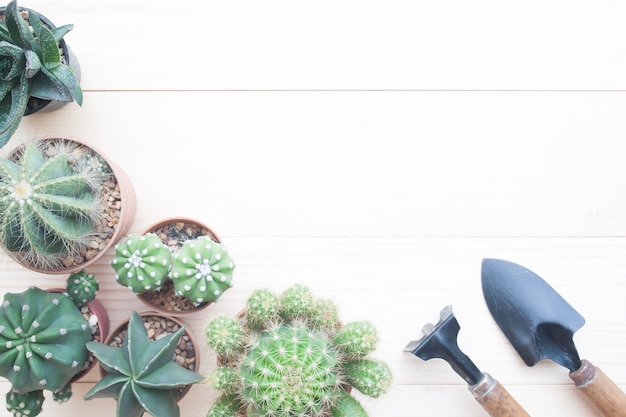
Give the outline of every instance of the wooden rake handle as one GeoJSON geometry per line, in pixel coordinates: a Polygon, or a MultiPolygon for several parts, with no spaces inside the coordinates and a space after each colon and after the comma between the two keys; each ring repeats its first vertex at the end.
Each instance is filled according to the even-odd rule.
{"type": "Polygon", "coordinates": [[[608,376],[601,370],[587,360],[582,360],[582,365],[578,370],[570,372],[569,376],[576,386],[579,389],[604,417],[626,417],[626,396],[608,376]]]}
{"type": "Polygon", "coordinates": [[[468,387],[478,402],[488,413],[491,417],[531,417],[501,384],[494,379],[487,373],[483,373],[483,378],[476,384],[468,387]]]}

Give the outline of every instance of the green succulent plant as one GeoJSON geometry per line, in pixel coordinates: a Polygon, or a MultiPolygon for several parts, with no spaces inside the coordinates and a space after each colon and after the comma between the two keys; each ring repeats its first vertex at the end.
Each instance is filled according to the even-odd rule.
{"type": "Polygon", "coordinates": [[[115,271],[115,277],[118,283],[127,287],[137,294],[159,289],[168,276],[171,264],[171,250],[165,246],[157,235],[149,233],[144,235],[132,234],[126,237],[115,246],[116,255],[110,263],[115,271]]]}
{"type": "Polygon", "coordinates": [[[391,385],[392,375],[387,363],[370,357],[378,338],[376,330],[370,322],[362,321],[340,325],[336,307],[332,301],[314,298],[307,286],[295,285],[278,296],[265,289],[254,291],[246,303],[246,309],[235,318],[218,317],[208,322],[205,334],[208,346],[215,351],[220,359],[218,368],[209,376],[209,382],[222,394],[207,413],[207,417],[235,417],[243,414],[256,417],[319,417],[331,415],[335,417],[366,417],[367,413],[357,400],[345,390],[348,385],[369,397],[376,398],[384,394],[391,385]]]}
{"type": "Polygon", "coordinates": [[[70,274],[66,282],[66,288],[68,296],[70,297],[77,306],[82,306],[94,300],[99,289],[99,284],[94,275],[85,271],[81,271],[76,273],[70,274]]]}
{"type": "Polygon", "coordinates": [[[121,347],[114,347],[98,342],[87,342],[87,347],[99,360],[101,365],[107,373],[92,389],[85,394],[84,399],[89,400],[93,398],[110,397],[117,399],[117,417],[140,417],[146,412],[155,417],[180,417],[180,410],[177,403],[179,387],[200,382],[204,376],[188,370],[173,361],[175,349],[185,330],[184,326],[174,333],[169,334],[155,341],[150,341],[140,315],[133,311],[128,326],[128,330],[121,347]]]}
{"type": "Polygon", "coordinates": [[[40,412],[44,399],[43,390],[52,391],[56,400],[67,400],[71,395],[70,381],[73,377],[84,370],[89,362],[89,355],[85,346],[92,338],[88,323],[68,296],[60,293],[47,292],[34,286],[21,293],[6,293],[0,309],[0,375],[11,383],[12,389],[6,396],[7,408],[15,417],[26,416],[34,417],[40,412]]]}
{"type": "Polygon", "coordinates": [[[71,67],[65,63],[59,49],[59,44],[64,36],[72,29],[74,25],[65,25],[57,27],[48,27],[35,12],[27,11],[27,18],[23,17],[16,1],[11,1],[4,10],[4,22],[0,22],[0,146],[4,145],[16,131],[27,108],[30,96],[46,100],[69,102],[74,100],[81,106],[83,98],[77,75],[71,67]]]}
{"type": "Polygon", "coordinates": [[[212,240],[208,237],[203,236],[186,242],[173,256],[172,266],[170,275],[177,293],[187,298],[197,305],[208,302],[216,301],[224,292],[232,286],[232,276],[235,265],[225,246],[212,240]]]}
{"type": "Polygon", "coordinates": [[[103,202],[98,189],[101,180],[98,175],[85,166],[80,167],[70,164],[71,148],[60,146],[57,153],[50,156],[44,155],[40,146],[34,142],[25,145],[19,161],[15,161],[9,158],[0,158],[0,244],[11,256],[23,264],[47,270],[52,270],[63,266],[63,261],[68,257],[80,256],[95,231],[96,225],[103,212],[103,202]]]}

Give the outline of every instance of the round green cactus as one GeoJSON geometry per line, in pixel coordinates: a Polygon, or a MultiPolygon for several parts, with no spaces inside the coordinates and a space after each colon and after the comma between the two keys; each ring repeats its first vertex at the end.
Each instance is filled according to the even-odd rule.
{"type": "Polygon", "coordinates": [[[225,359],[209,380],[223,394],[209,411],[208,416],[236,417],[240,411],[254,417],[319,417],[332,415],[336,417],[366,417],[367,413],[354,397],[344,391],[346,383],[369,397],[376,398],[386,392],[391,383],[392,375],[388,366],[382,361],[368,358],[378,339],[374,326],[365,321],[349,323],[342,327],[337,316],[337,308],[331,300],[315,299],[308,288],[298,285],[288,289],[280,296],[272,296],[268,290],[256,290],[247,301],[245,310],[234,319],[218,318],[209,322],[206,334],[208,345],[215,350],[219,357],[225,359]],[[219,348],[223,341],[238,340],[236,349],[231,347],[228,358],[223,358],[224,349],[219,348]]]}
{"type": "Polygon", "coordinates": [[[163,244],[158,236],[149,233],[145,235],[133,234],[126,237],[115,246],[116,254],[110,264],[115,271],[115,276],[118,283],[129,288],[136,293],[142,293],[158,289],[167,278],[171,264],[171,250],[163,244]]]}
{"type": "Polygon", "coordinates": [[[66,402],[70,400],[72,396],[72,391],[71,384],[67,384],[66,386],[60,389],[53,392],[53,400],[58,403],[62,403],[66,402]]]}
{"type": "Polygon", "coordinates": [[[13,414],[14,417],[32,417],[40,415],[45,398],[42,390],[34,391],[24,394],[20,394],[14,391],[11,391],[6,394],[6,407],[9,412],[13,414]]]}
{"type": "Polygon", "coordinates": [[[76,273],[70,274],[66,282],[66,290],[68,295],[78,307],[84,305],[94,300],[99,289],[99,284],[93,274],[81,271],[76,273]]]}
{"type": "Polygon", "coordinates": [[[203,303],[216,301],[224,292],[232,286],[232,276],[235,265],[232,259],[223,245],[204,236],[188,241],[174,254],[170,276],[173,282],[177,294],[182,295],[197,305],[203,303]]]}
{"type": "Polygon", "coordinates": [[[240,322],[233,318],[225,317],[222,316],[214,319],[209,322],[205,329],[205,335],[209,345],[217,354],[226,359],[232,357],[242,349],[245,343],[244,336],[244,329],[240,322]]]}
{"type": "MultiPolygon", "coordinates": [[[[38,391],[49,390],[54,392],[67,389],[68,384],[75,375],[85,369],[88,364],[88,352],[85,346],[92,338],[88,323],[70,299],[63,294],[46,292],[34,286],[19,294],[5,293],[4,301],[0,307],[0,375],[8,380],[12,385],[12,398],[22,398],[14,404],[38,404],[39,393],[21,397],[16,394],[24,395],[38,391]]],[[[35,416],[35,410],[29,410],[30,414],[18,410],[16,416],[23,415],[35,416]]]]}
{"type": "Polygon", "coordinates": [[[9,254],[20,262],[40,269],[55,269],[63,266],[63,261],[68,257],[79,257],[87,244],[103,211],[103,203],[97,188],[99,178],[91,169],[73,166],[68,162],[70,149],[61,148],[57,154],[49,157],[44,156],[41,149],[35,144],[26,144],[19,162],[0,157],[0,244],[9,254]]]}

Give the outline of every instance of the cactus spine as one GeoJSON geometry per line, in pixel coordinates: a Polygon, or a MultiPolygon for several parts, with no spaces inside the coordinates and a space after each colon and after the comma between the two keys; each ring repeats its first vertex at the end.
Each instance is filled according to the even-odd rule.
{"type": "Polygon", "coordinates": [[[103,204],[97,187],[99,176],[86,166],[75,166],[69,163],[71,149],[67,147],[59,147],[58,153],[48,157],[44,156],[41,149],[35,144],[26,144],[19,162],[8,159],[0,158],[0,243],[7,252],[21,262],[43,269],[51,269],[60,267],[67,256],[78,256],[85,248],[89,238],[94,232],[95,224],[101,216],[103,204]]]}
{"type": "Polygon", "coordinates": [[[85,346],[91,339],[88,323],[70,299],[65,295],[58,293],[49,293],[33,286],[20,294],[5,293],[4,301],[0,307],[0,375],[8,380],[12,385],[12,390],[7,396],[7,408],[11,410],[16,417],[28,415],[35,416],[40,411],[43,398],[41,391],[63,392],[63,398],[71,395],[69,384],[72,377],[84,369],[88,363],[88,353],[85,346]]]}
{"type": "Polygon", "coordinates": [[[171,276],[177,293],[197,304],[216,301],[226,290],[232,286],[232,276],[234,267],[234,262],[223,245],[204,236],[186,242],[173,256],[171,276]]]}
{"type": "Polygon", "coordinates": [[[385,393],[391,383],[392,375],[388,366],[382,361],[370,358],[378,338],[374,326],[367,321],[353,322],[341,327],[338,319],[337,308],[332,301],[314,298],[307,287],[295,285],[278,296],[267,290],[255,290],[247,301],[243,314],[231,319],[221,317],[209,321],[205,335],[209,346],[222,358],[222,364],[208,379],[222,394],[206,416],[236,417],[241,412],[257,417],[319,417],[332,415],[336,417],[366,417],[367,413],[354,397],[343,390],[348,384],[367,396],[376,398],[385,393]]]}

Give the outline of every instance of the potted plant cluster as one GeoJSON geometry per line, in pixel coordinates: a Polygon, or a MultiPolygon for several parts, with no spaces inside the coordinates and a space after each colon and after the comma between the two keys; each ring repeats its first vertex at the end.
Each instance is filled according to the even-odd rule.
{"type": "Polygon", "coordinates": [[[26,268],[49,274],[63,274],[80,271],[101,257],[129,228],[134,218],[135,210],[135,194],[128,179],[122,170],[92,148],[74,139],[50,137],[20,146],[7,157],[0,159],[0,245],[9,256],[26,268]]]}
{"type": "Polygon", "coordinates": [[[42,15],[32,10],[18,7],[16,0],[10,2],[0,13],[2,19],[0,23],[0,147],[4,146],[18,128],[23,116],[42,109],[51,102],[65,103],[73,101],[82,106],[83,95],[79,82],[80,73],[75,58],[71,61],[69,49],[63,38],[74,26],[70,24],[56,27],[42,15]]]}
{"type": "Polygon", "coordinates": [[[6,293],[0,308],[0,375],[8,380],[13,387],[6,395],[6,407],[15,417],[36,416],[41,412],[44,401],[44,390],[52,391],[54,401],[63,402],[68,401],[72,394],[71,384],[79,379],[95,364],[95,359],[86,348],[87,343],[93,341],[95,333],[100,338],[106,337],[108,326],[108,317],[100,304],[94,301],[97,283],[91,274],[72,275],[68,278],[65,290],[61,289],[44,290],[33,286],[21,293],[6,293]],[[90,305],[90,314],[85,316],[84,309],[86,304],[90,305]],[[91,320],[91,314],[96,316],[97,320],[91,320]]]}
{"type": "MultiPolygon", "coordinates": [[[[180,325],[178,329],[159,338],[151,338],[141,317],[137,312],[133,312],[124,327],[125,333],[119,346],[111,346],[112,343],[90,342],[86,346],[97,358],[103,370],[104,377],[85,395],[84,399],[109,397],[117,400],[116,417],[140,417],[146,412],[155,417],[180,417],[178,401],[181,397],[181,387],[188,387],[204,379],[202,375],[190,370],[173,359],[180,340],[185,332],[185,326],[180,325]]],[[[117,331],[112,333],[111,337],[119,337],[117,331]]]]}
{"type": "Polygon", "coordinates": [[[190,313],[206,306],[220,298],[232,285],[232,276],[235,265],[225,246],[208,235],[200,235],[185,241],[178,240],[176,244],[171,245],[163,242],[163,236],[149,232],[144,234],[131,234],[120,241],[115,247],[116,253],[111,262],[118,283],[132,290],[145,303],[167,314],[184,314],[185,311],[166,308],[167,303],[150,301],[160,295],[180,297],[187,301],[191,308],[190,313]],[[167,292],[162,290],[167,285],[173,289],[174,294],[160,294],[167,292]]]}
{"type": "Polygon", "coordinates": [[[391,384],[392,375],[387,363],[371,357],[378,340],[376,328],[368,321],[357,321],[341,325],[335,304],[330,300],[314,298],[307,287],[296,285],[277,295],[265,289],[254,291],[247,301],[245,309],[235,317],[218,317],[209,322],[205,331],[207,343],[218,355],[218,368],[208,377],[211,384],[222,393],[207,413],[207,417],[232,417],[243,416],[280,417],[299,416],[310,417],[335,416],[366,417],[366,411],[350,393],[352,387],[369,397],[376,398],[385,393],[391,384]]]}

